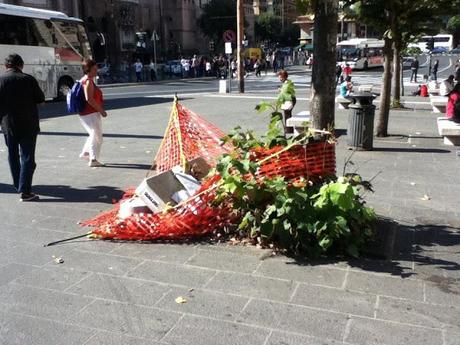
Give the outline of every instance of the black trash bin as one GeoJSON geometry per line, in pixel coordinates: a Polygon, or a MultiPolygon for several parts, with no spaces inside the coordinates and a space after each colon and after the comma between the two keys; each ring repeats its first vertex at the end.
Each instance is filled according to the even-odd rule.
{"type": "Polygon", "coordinates": [[[347,142],[348,146],[352,147],[359,150],[372,150],[373,146],[373,137],[374,125],[375,107],[372,103],[376,96],[369,92],[361,92],[357,93],[349,94],[353,101],[353,102],[349,107],[350,110],[348,128],[348,138],[347,142]]]}

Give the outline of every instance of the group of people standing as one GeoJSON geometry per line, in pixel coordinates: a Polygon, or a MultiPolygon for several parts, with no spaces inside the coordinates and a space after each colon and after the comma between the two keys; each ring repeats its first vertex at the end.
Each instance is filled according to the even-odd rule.
{"type": "MultiPolygon", "coordinates": [[[[32,183],[34,172],[36,168],[35,155],[37,137],[40,131],[38,105],[44,103],[45,97],[36,80],[33,76],[23,73],[24,62],[21,56],[17,54],[9,54],[5,60],[6,72],[0,76],[0,117],[1,127],[8,150],[8,160],[15,190],[19,193],[21,201],[35,201],[40,198],[32,190],[32,183]]],[[[106,117],[107,113],[104,108],[104,103],[102,91],[94,82],[98,68],[95,61],[89,59],[84,61],[83,65],[84,77],[80,80],[84,93],[84,107],[79,114],[79,119],[83,127],[87,131],[88,135],[80,154],[80,158],[87,160],[89,167],[99,167],[103,166],[99,159],[103,137],[102,130],[102,118],[106,117]]]]}

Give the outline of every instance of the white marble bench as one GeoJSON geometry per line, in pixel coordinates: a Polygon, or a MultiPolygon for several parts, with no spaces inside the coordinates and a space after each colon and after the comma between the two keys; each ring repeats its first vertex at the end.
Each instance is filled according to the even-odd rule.
{"type": "Polygon", "coordinates": [[[372,92],[373,86],[374,85],[359,85],[358,87],[358,91],[361,92],[372,92]]]}
{"type": "Polygon", "coordinates": [[[297,135],[303,132],[308,127],[309,127],[311,119],[310,112],[308,111],[302,111],[291,117],[291,118],[287,119],[286,124],[287,127],[292,127],[294,132],[294,135],[297,135]]]}
{"type": "Polygon", "coordinates": [[[456,123],[451,121],[444,117],[437,118],[438,131],[439,135],[444,137],[444,144],[454,146],[460,146],[460,123],[456,123]]]}
{"type": "Polygon", "coordinates": [[[434,114],[435,113],[445,113],[447,105],[448,97],[444,96],[430,96],[430,102],[432,106],[434,114]]]}
{"type": "Polygon", "coordinates": [[[335,98],[335,101],[338,105],[338,109],[348,109],[350,104],[353,102],[349,99],[340,96],[340,95],[335,98]]]}

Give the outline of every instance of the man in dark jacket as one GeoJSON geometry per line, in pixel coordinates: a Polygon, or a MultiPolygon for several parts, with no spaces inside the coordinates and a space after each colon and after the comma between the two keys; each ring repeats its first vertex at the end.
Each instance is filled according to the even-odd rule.
{"type": "Polygon", "coordinates": [[[32,184],[33,174],[36,168],[35,157],[35,149],[37,136],[40,130],[39,125],[39,118],[37,105],[45,101],[44,95],[35,78],[22,72],[24,62],[20,55],[12,54],[5,59],[6,72],[0,78],[0,110],[1,128],[3,132],[8,150],[8,158],[14,186],[19,193],[21,201],[32,201],[40,199],[37,195],[32,192],[32,184]]]}
{"type": "Polygon", "coordinates": [[[415,81],[413,82],[417,83],[417,77],[419,66],[419,62],[417,57],[416,57],[411,64],[411,72],[410,82],[415,81]]]}

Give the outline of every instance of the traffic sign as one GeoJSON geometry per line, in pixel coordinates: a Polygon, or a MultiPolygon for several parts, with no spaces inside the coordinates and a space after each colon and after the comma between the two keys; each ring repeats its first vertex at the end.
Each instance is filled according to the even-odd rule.
{"type": "Polygon", "coordinates": [[[232,43],[230,42],[226,42],[225,45],[225,54],[232,54],[232,43]]]}
{"type": "Polygon", "coordinates": [[[223,34],[223,38],[224,42],[236,42],[236,35],[234,31],[230,30],[226,30],[223,34]]]}

